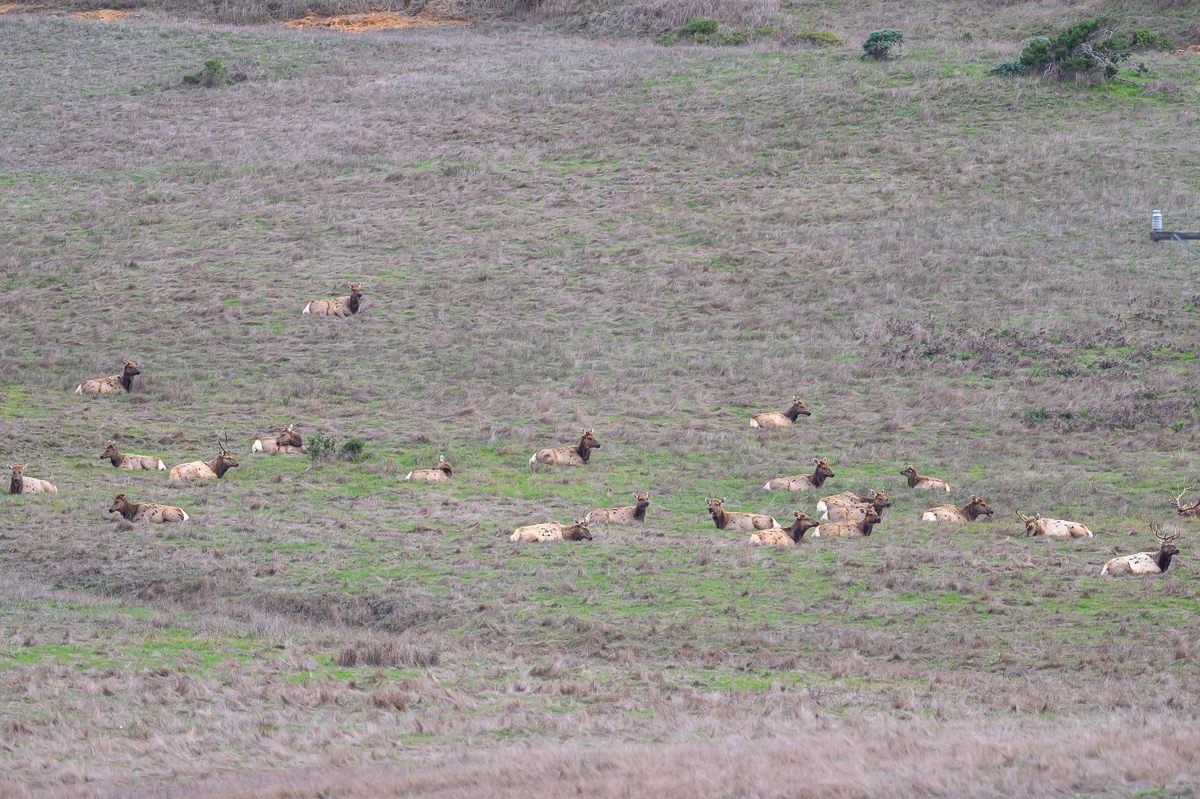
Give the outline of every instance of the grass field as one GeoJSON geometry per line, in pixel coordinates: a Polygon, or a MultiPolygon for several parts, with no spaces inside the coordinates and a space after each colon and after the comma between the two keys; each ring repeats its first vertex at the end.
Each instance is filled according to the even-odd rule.
{"type": "Polygon", "coordinates": [[[844,47],[657,47],[640,38],[584,38],[561,20],[417,28],[366,36],[147,20],[120,24],[0,13],[0,288],[0,455],[59,487],[58,495],[0,497],[0,797],[137,795],[1190,796],[1200,783],[1200,631],[1195,522],[1176,518],[1170,498],[1200,481],[1200,290],[1197,260],[1177,244],[1148,242],[1150,209],[1163,208],[1169,228],[1198,228],[1200,58],[1139,53],[1144,84],[1045,84],[986,76],[1026,38],[1101,11],[1189,44],[1200,40],[1196,5],[798,3],[772,12],[849,41],[844,47]],[[808,540],[792,550],[760,551],[710,523],[704,498],[787,520],[826,494],[871,487],[896,500],[870,539],[808,540]],[[630,502],[636,490],[652,494],[645,528],[593,529],[594,541],[545,547],[510,544],[512,528],[630,502]],[[216,485],[168,485],[164,473],[119,472],[97,458],[109,440],[172,465],[211,456],[224,433],[241,463],[216,485]],[[250,455],[250,442],[291,422],[306,436],[367,442],[357,461],[250,455]],[[1180,555],[1162,578],[1100,579],[1100,566],[1113,555],[1155,548],[1151,523],[1180,529],[1180,555]],[[573,443],[586,425],[603,444],[585,468],[529,473],[533,449],[573,443]],[[105,512],[115,493],[184,507],[187,524],[121,525],[105,512]],[[1027,541],[1013,511],[1078,519],[1097,533],[1086,541],[1027,541]],[[758,490],[768,478],[804,472],[814,456],[828,457],[836,475],[821,492],[787,496],[758,490]],[[981,495],[997,515],[963,527],[920,523],[921,510],[981,495]],[[347,282],[362,283],[363,311],[345,322],[300,316],[306,301],[344,293],[347,282]],[[116,373],[127,358],[143,371],[130,395],[92,399],[72,395],[80,380],[116,373]],[[858,61],[858,42],[879,26],[906,30],[904,58],[884,64],[858,61]],[[244,67],[250,80],[210,91],[179,84],[209,58],[244,67]],[[785,409],[796,393],[814,413],[781,432],[751,430],[750,413],[785,409]],[[952,483],[951,496],[913,495],[898,472],[908,464],[952,483]],[[400,478],[444,454],[456,469],[451,484],[413,486],[400,478]]]}

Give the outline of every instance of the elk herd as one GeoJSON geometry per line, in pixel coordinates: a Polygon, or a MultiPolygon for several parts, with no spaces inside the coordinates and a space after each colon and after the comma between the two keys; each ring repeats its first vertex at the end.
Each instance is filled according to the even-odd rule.
{"type": "MultiPolygon", "coordinates": [[[[881,490],[862,495],[849,491],[821,498],[816,505],[819,521],[798,510],[786,528],[770,515],[727,510],[724,498],[708,498],[708,513],[717,530],[749,534],[748,543],[754,546],[794,547],[804,538],[858,538],[871,536],[893,503],[881,490]]],[[[644,525],[650,501],[648,493],[634,493],[634,505],[592,510],[569,525],[551,522],[518,527],[509,538],[513,542],[593,541],[590,527],[596,525],[644,525]]],[[[1160,549],[1111,559],[1102,566],[1101,575],[1165,573],[1178,550],[1173,543],[1180,533],[1166,534],[1160,526],[1153,529],[1160,549]]],[[[602,449],[592,429],[581,429],[577,444],[539,449],[527,460],[531,472],[539,466],[588,466],[593,450],[602,449]]],[[[169,470],[168,481],[175,483],[217,481],[239,464],[221,436],[213,459],[180,464],[169,470]]],[[[135,503],[119,492],[108,511],[130,522],[166,523],[187,521],[189,516],[182,508],[152,503],[135,503]]],[[[1081,522],[1015,514],[1025,527],[1025,537],[1053,539],[1091,539],[1095,534],[1081,522]]],[[[813,472],[770,479],[761,488],[766,491],[806,492],[820,489],[836,475],[826,458],[812,458],[813,472]]],[[[920,515],[923,522],[966,524],[994,513],[984,499],[974,495],[964,506],[949,504],[931,508],[920,515]]],[[[73,393],[91,396],[129,392],[139,371],[136,362],[126,360],[122,374],[83,381],[73,393]]],[[[350,296],[311,301],[304,307],[303,314],[345,317],[358,313],[362,296],[359,284],[350,284],[350,296]]],[[[115,469],[130,471],[168,471],[161,457],[120,452],[115,441],[111,441],[99,459],[109,460],[115,469]]],[[[249,452],[267,454],[297,454],[305,451],[303,437],[289,424],[276,436],[256,439],[249,452]]],[[[811,411],[798,396],[786,411],[754,414],[750,421],[751,428],[770,429],[792,426],[800,416],[811,416],[811,411]]],[[[24,475],[27,464],[13,464],[9,494],[58,493],[57,488],[48,481],[24,475]]],[[[441,455],[433,468],[412,470],[405,475],[404,481],[443,482],[455,478],[454,469],[441,455]]],[[[920,475],[912,464],[900,471],[910,490],[952,492],[949,484],[941,479],[920,475]]],[[[1179,516],[1200,516],[1200,502],[1190,505],[1181,503],[1189,488],[1174,498],[1173,504],[1179,516]]]]}

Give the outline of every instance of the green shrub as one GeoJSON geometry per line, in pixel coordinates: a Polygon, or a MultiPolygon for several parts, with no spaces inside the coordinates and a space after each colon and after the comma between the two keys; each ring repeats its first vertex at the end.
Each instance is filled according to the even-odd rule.
{"type": "Polygon", "coordinates": [[[1103,44],[1115,50],[1144,51],[1170,51],[1174,49],[1174,45],[1167,37],[1156,34],[1147,29],[1137,29],[1116,34],[1106,40],[1103,44]]]}
{"type": "Polygon", "coordinates": [[[678,29],[677,33],[681,36],[709,35],[716,34],[720,25],[716,19],[702,18],[691,18],[685,25],[678,29]]]}
{"type": "Polygon", "coordinates": [[[1053,37],[1037,36],[1022,41],[1023,50],[1018,61],[1005,61],[989,70],[989,75],[1010,76],[1025,73],[1034,73],[1053,79],[1059,79],[1081,74],[1101,72],[1107,77],[1116,76],[1117,64],[1129,57],[1129,50],[1126,40],[1118,36],[1101,39],[1102,33],[1098,19],[1078,23],[1065,29],[1053,37]]]}
{"type": "Polygon", "coordinates": [[[1013,76],[1027,73],[1027,68],[1019,61],[1011,60],[1002,62],[998,64],[989,70],[989,75],[1008,76],[1013,76]]]}
{"type": "Polygon", "coordinates": [[[901,31],[893,29],[885,29],[872,32],[864,42],[862,46],[864,52],[863,59],[882,60],[897,57],[891,54],[892,47],[899,49],[902,45],[904,36],[901,31]]]}
{"type": "Polygon", "coordinates": [[[821,47],[832,47],[844,45],[845,42],[832,33],[821,31],[806,31],[794,32],[785,44],[804,44],[821,47]]]}
{"type": "Polygon", "coordinates": [[[315,462],[331,460],[334,455],[335,451],[335,442],[330,438],[320,434],[316,434],[308,437],[306,444],[307,451],[311,459],[315,462]]]}
{"type": "Polygon", "coordinates": [[[183,84],[198,85],[208,88],[229,85],[234,82],[225,67],[216,58],[205,61],[203,69],[196,73],[183,75],[183,84]]]}
{"type": "Polygon", "coordinates": [[[352,461],[357,460],[362,456],[365,445],[365,442],[359,438],[352,438],[342,445],[340,456],[342,460],[352,461]]]}

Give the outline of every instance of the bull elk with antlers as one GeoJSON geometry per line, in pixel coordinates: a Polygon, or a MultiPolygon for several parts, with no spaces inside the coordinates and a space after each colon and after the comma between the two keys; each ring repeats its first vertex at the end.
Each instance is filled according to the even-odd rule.
{"type": "Polygon", "coordinates": [[[750,421],[751,428],[775,428],[789,426],[795,422],[799,415],[811,416],[811,412],[807,408],[804,402],[798,397],[793,397],[791,408],[783,412],[766,412],[753,415],[750,421]]]}
{"type": "Polygon", "coordinates": [[[1151,574],[1161,574],[1167,572],[1173,557],[1180,552],[1172,542],[1180,537],[1180,533],[1166,534],[1161,525],[1151,525],[1151,529],[1160,543],[1158,552],[1143,552],[1111,559],[1105,563],[1100,573],[1102,576],[1122,574],[1144,575],[1151,574]]]}
{"type": "Polygon", "coordinates": [[[176,482],[207,481],[220,479],[228,470],[240,466],[231,453],[219,437],[218,442],[218,455],[210,461],[197,461],[178,465],[170,471],[168,480],[176,482]]]}
{"type": "Polygon", "coordinates": [[[1200,501],[1192,505],[1187,505],[1181,504],[1181,500],[1187,492],[1191,490],[1191,486],[1182,492],[1174,499],[1172,504],[1176,509],[1178,515],[1183,516],[1190,516],[1195,517],[1200,516],[1200,501]]]}

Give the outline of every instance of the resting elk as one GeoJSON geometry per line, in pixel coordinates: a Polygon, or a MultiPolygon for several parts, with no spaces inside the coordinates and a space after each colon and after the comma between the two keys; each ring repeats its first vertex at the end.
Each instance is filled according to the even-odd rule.
{"type": "Polygon", "coordinates": [[[826,479],[836,476],[829,465],[827,459],[814,458],[813,462],[815,466],[814,472],[810,475],[801,475],[771,479],[763,486],[763,490],[784,490],[795,491],[808,490],[822,487],[826,479]]]}
{"type": "Polygon", "coordinates": [[[861,521],[848,521],[823,524],[816,528],[812,533],[813,537],[869,537],[872,533],[874,527],[880,523],[880,517],[873,507],[868,507],[865,512],[864,517],[861,521]]]}
{"type": "Polygon", "coordinates": [[[9,494],[17,494],[58,493],[57,488],[48,481],[24,476],[23,471],[28,465],[11,464],[12,474],[9,490],[9,494]]]}
{"type": "Polygon", "coordinates": [[[643,524],[646,520],[646,512],[649,505],[649,498],[647,493],[633,493],[637,506],[625,506],[613,508],[603,508],[594,510],[587,515],[586,520],[589,525],[598,523],[624,525],[643,524]]]}
{"type": "Polygon", "coordinates": [[[450,480],[453,476],[453,469],[449,463],[445,461],[443,456],[439,454],[439,461],[432,469],[422,469],[410,471],[403,479],[406,480],[421,480],[433,482],[450,480]]]}
{"type": "Polygon", "coordinates": [[[124,454],[119,451],[114,441],[109,441],[106,451],[98,458],[102,460],[109,459],[114,467],[123,470],[138,470],[159,471],[166,470],[165,465],[161,459],[154,456],[124,454]]]}
{"type": "Polygon", "coordinates": [[[921,476],[917,474],[914,466],[910,465],[900,473],[908,479],[908,487],[923,490],[943,490],[949,493],[950,489],[949,484],[940,479],[921,476]]]}
{"type": "Polygon", "coordinates": [[[793,397],[793,405],[785,412],[767,412],[753,415],[749,424],[753,428],[775,428],[793,425],[799,415],[811,416],[811,412],[807,408],[804,402],[798,397],[793,397]]]}
{"type": "Polygon", "coordinates": [[[282,454],[298,454],[303,452],[303,439],[301,435],[294,431],[294,424],[289,424],[276,438],[261,438],[254,441],[251,453],[282,454]]]}
{"type": "Polygon", "coordinates": [[[566,541],[593,540],[586,519],[575,520],[573,525],[564,525],[554,522],[518,527],[510,537],[511,541],[543,543],[554,541],[566,541]]]}
{"type": "Polygon", "coordinates": [[[210,461],[196,461],[179,465],[171,469],[168,480],[178,482],[218,480],[231,468],[235,468],[239,465],[231,453],[219,439],[218,444],[218,455],[210,461]]]}
{"type": "Polygon", "coordinates": [[[131,503],[122,492],[114,496],[114,503],[109,509],[109,513],[119,512],[124,519],[133,522],[147,522],[151,523],[182,522],[189,520],[188,513],[177,507],[150,503],[131,503]]]}
{"type": "Polygon", "coordinates": [[[1174,498],[1173,503],[1178,515],[1183,516],[1200,516],[1200,502],[1190,505],[1183,505],[1181,502],[1183,496],[1192,489],[1190,487],[1174,498]]]}
{"type": "Polygon", "coordinates": [[[332,298],[310,301],[305,307],[301,314],[307,314],[333,316],[344,318],[354,315],[359,311],[362,295],[360,291],[360,284],[348,284],[351,290],[350,296],[332,298]]]}
{"type": "Polygon", "coordinates": [[[595,438],[592,430],[581,429],[581,437],[578,445],[542,449],[535,452],[528,461],[531,472],[537,464],[574,466],[585,465],[589,462],[591,450],[602,448],[595,438]]]}
{"type": "Polygon", "coordinates": [[[732,513],[725,511],[722,506],[724,499],[711,498],[707,500],[709,511],[717,529],[744,532],[752,532],[756,530],[764,530],[780,526],[773,517],[767,515],[736,512],[732,513]]]}
{"type": "Polygon", "coordinates": [[[885,509],[891,507],[893,503],[883,492],[876,492],[875,498],[869,502],[850,504],[835,503],[831,506],[827,505],[827,509],[820,519],[824,521],[859,521],[865,518],[867,510],[873,508],[880,517],[885,509]]]}
{"type": "Polygon", "coordinates": [[[1090,529],[1081,523],[1044,517],[1037,518],[1033,516],[1025,517],[1017,511],[1016,516],[1025,524],[1025,537],[1036,537],[1041,536],[1058,539],[1090,538],[1094,537],[1090,529]]]}
{"type": "Polygon", "coordinates": [[[820,523],[801,512],[794,512],[795,520],[789,528],[775,527],[759,531],[750,537],[749,543],[754,546],[774,546],[779,547],[796,546],[807,530],[818,527],[820,523]]]}
{"type": "Polygon", "coordinates": [[[1141,575],[1166,573],[1173,558],[1179,551],[1172,542],[1180,537],[1179,532],[1169,535],[1164,533],[1161,526],[1152,525],[1151,528],[1160,543],[1158,552],[1143,552],[1111,559],[1107,561],[1100,572],[1101,576],[1124,574],[1141,575]]]}
{"type": "Polygon", "coordinates": [[[926,511],[922,516],[922,521],[962,523],[975,521],[981,515],[992,516],[993,512],[981,498],[973,497],[970,503],[961,508],[950,505],[939,506],[926,511]]]}
{"type": "Polygon", "coordinates": [[[134,377],[140,374],[136,362],[125,361],[123,374],[88,380],[80,384],[73,394],[98,395],[116,393],[125,393],[131,390],[134,377]]]}

